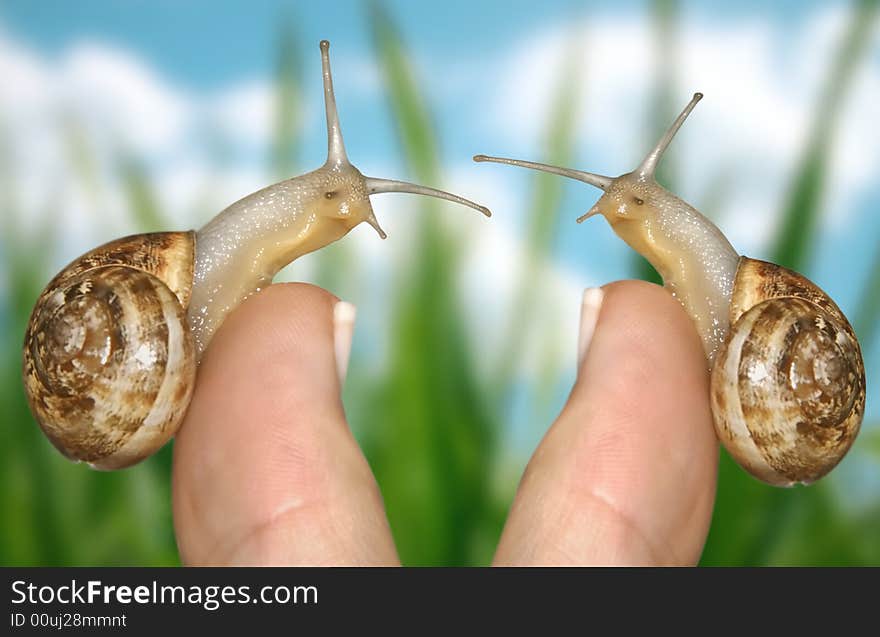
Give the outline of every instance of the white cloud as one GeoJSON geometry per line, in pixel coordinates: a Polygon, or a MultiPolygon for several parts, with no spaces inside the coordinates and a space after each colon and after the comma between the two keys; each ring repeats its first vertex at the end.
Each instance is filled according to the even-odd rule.
{"type": "MultiPolygon", "coordinates": [[[[817,11],[792,37],[790,25],[773,25],[751,21],[707,22],[698,16],[685,20],[679,31],[677,55],[681,107],[696,89],[707,95],[677,138],[673,149],[683,168],[683,188],[698,192],[722,170],[734,170],[732,191],[748,191],[720,213],[742,225],[733,233],[749,234],[748,245],[760,244],[787,188],[795,162],[804,148],[819,90],[850,16],[840,6],[817,11]],[[744,200],[766,214],[738,208],[744,200]],[[790,37],[791,47],[778,44],[790,37]]],[[[547,118],[558,78],[554,76],[571,49],[572,40],[582,42],[575,66],[585,90],[577,116],[580,154],[602,164],[578,167],[611,175],[631,170],[655,140],[645,138],[646,106],[656,85],[652,27],[645,13],[587,19],[577,23],[551,26],[509,50],[500,51],[492,62],[495,81],[484,93],[496,96],[488,102],[484,120],[504,146],[499,152],[534,152],[534,148],[547,118]]],[[[868,62],[858,74],[846,106],[830,176],[832,192],[826,212],[828,223],[838,225],[850,219],[854,206],[846,204],[876,182],[876,167],[880,162],[880,129],[874,125],[880,94],[880,36],[874,36],[868,62]]]]}
{"type": "Polygon", "coordinates": [[[80,42],[69,51],[54,78],[58,83],[61,99],[67,101],[75,110],[77,117],[88,125],[92,135],[103,133],[124,141],[137,151],[149,154],[158,154],[166,151],[184,139],[194,111],[192,99],[176,87],[169,86],[148,66],[126,51],[90,42],[80,42]]]}
{"type": "Polygon", "coordinates": [[[236,141],[263,148],[270,138],[274,121],[275,95],[265,78],[251,80],[225,91],[206,105],[205,110],[211,122],[221,130],[233,133],[236,141]]]}

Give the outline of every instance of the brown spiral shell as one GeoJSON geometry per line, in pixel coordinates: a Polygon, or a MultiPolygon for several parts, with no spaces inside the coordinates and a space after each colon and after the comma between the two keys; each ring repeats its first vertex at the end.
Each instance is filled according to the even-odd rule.
{"type": "Polygon", "coordinates": [[[714,364],[711,377],[711,403],[717,435],[736,461],[760,480],[779,486],[814,482],[834,468],[850,448],[860,428],[864,413],[866,385],[863,359],[853,329],[841,311],[821,289],[797,273],[773,264],[742,257],[737,272],[731,306],[731,330],[714,364]]]}
{"type": "Polygon", "coordinates": [[[66,456],[101,469],[116,469],[132,465],[156,451],[175,434],[182,420],[194,388],[196,367],[192,337],[186,323],[186,309],[191,291],[194,244],[194,233],[152,233],[123,238],[101,246],[74,261],[50,282],[37,300],[26,332],[23,359],[24,384],[32,412],[49,440],[66,456]]]}

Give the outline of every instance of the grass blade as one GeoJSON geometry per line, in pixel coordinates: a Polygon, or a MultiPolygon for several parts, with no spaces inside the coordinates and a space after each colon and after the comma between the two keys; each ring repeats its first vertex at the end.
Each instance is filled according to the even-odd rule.
{"type": "Polygon", "coordinates": [[[819,214],[826,183],[831,148],[840,115],[858,63],[865,57],[880,3],[876,0],[859,0],[851,16],[849,25],[841,40],[823,87],[808,141],[782,212],[782,222],[771,251],[771,261],[792,269],[802,270],[807,263],[808,255],[817,231],[819,214]]]}
{"type": "MultiPolygon", "coordinates": [[[[457,249],[434,213],[439,207],[434,200],[419,201],[424,214],[415,255],[402,269],[405,273],[397,283],[392,320],[394,333],[387,375],[377,381],[374,406],[360,414],[376,437],[366,451],[383,492],[387,511],[402,560],[405,564],[466,564],[489,561],[485,536],[498,537],[501,519],[490,519],[493,509],[490,488],[493,465],[493,426],[482,403],[480,387],[476,384],[463,316],[458,304],[455,274],[459,266],[457,249]]],[[[440,171],[439,151],[428,110],[410,66],[404,45],[382,5],[373,2],[369,15],[373,40],[404,155],[418,181],[438,184],[440,171]]]]}
{"type": "Polygon", "coordinates": [[[860,301],[854,314],[854,328],[859,338],[863,351],[868,352],[877,334],[878,323],[880,323],[880,247],[875,252],[872,266],[865,286],[862,293],[860,301]]]}
{"type": "Polygon", "coordinates": [[[130,152],[122,151],[118,153],[116,164],[119,166],[121,181],[135,228],[139,231],[146,232],[161,231],[167,229],[166,221],[162,213],[145,166],[130,152]]]}
{"type": "MultiPolygon", "coordinates": [[[[513,293],[509,314],[510,318],[501,343],[502,351],[492,376],[495,399],[503,411],[511,390],[518,363],[530,337],[529,332],[536,310],[540,305],[536,303],[543,266],[547,262],[560,226],[560,209],[566,182],[557,176],[535,171],[531,178],[533,184],[526,224],[525,258],[516,277],[518,284],[513,293]]],[[[552,103],[544,129],[544,156],[538,161],[563,166],[571,164],[574,152],[580,84],[579,79],[579,42],[573,36],[569,48],[564,57],[566,61],[559,76],[552,103]]]]}
{"type": "MultiPolygon", "coordinates": [[[[677,94],[676,90],[677,44],[679,40],[678,27],[679,6],[677,0],[654,0],[651,4],[651,13],[653,32],[654,58],[656,62],[654,73],[656,80],[651,110],[652,116],[650,124],[651,140],[659,139],[677,114],[676,107],[677,94]]],[[[676,191],[675,151],[673,146],[666,153],[657,168],[656,175],[657,181],[670,191],[676,191]]],[[[662,278],[648,261],[638,253],[633,253],[634,277],[662,285],[662,278]]]]}
{"type": "Polygon", "coordinates": [[[295,173],[298,152],[301,143],[302,117],[302,63],[297,46],[293,21],[286,15],[282,15],[280,19],[281,26],[278,41],[278,51],[276,61],[275,88],[275,122],[271,153],[271,167],[276,179],[286,179],[292,177],[295,173]]]}

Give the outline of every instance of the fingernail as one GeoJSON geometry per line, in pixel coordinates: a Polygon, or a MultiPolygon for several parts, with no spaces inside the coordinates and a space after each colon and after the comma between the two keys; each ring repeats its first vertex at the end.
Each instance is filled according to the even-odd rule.
{"type": "Polygon", "coordinates": [[[333,311],[334,339],[334,346],[338,377],[340,386],[344,384],[348,366],[356,316],[356,307],[351,303],[340,301],[335,304],[333,311]]]}
{"type": "Polygon", "coordinates": [[[604,297],[604,293],[602,289],[598,287],[594,287],[585,289],[582,301],[580,327],[579,331],[577,367],[579,371],[594,334],[600,310],[604,297]]]}

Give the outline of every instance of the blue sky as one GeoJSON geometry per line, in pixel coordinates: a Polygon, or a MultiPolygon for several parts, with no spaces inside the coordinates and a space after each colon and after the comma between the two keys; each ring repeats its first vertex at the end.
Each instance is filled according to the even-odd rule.
{"type": "MultiPolygon", "coordinates": [[[[298,33],[307,41],[325,38],[362,49],[369,45],[365,26],[366,1],[289,2],[261,0],[246,2],[191,0],[80,0],[76,2],[44,2],[25,0],[6,0],[0,7],[0,15],[7,26],[46,53],[56,55],[78,40],[92,38],[124,46],[147,58],[168,77],[193,86],[212,87],[265,71],[272,63],[270,44],[276,37],[275,22],[285,13],[296,21],[298,33]]],[[[556,23],[578,15],[641,13],[649,3],[642,1],[593,2],[516,0],[512,1],[449,0],[439,3],[399,0],[385,3],[408,38],[423,50],[447,54],[466,44],[469,54],[480,55],[510,43],[538,26],[556,23]]],[[[686,13],[724,20],[766,20],[795,25],[818,8],[836,3],[818,0],[778,0],[770,3],[757,0],[734,2],[717,0],[684,3],[686,13]]]]}
{"type": "MultiPolygon", "coordinates": [[[[147,163],[167,215],[178,227],[196,227],[207,220],[196,204],[215,211],[268,182],[265,163],[272,118],[272,85],[280,17],[287,16],[295,25],[304,83],[302,171],[318,166],[325,151],[317,42],[329,38],[343,130],[351,159],[365,174],[409,180],[376,69],[365,2],[334,2],[32,2],[0,3],[0,73],[8,82],[0,97],[0,114],[12,141],[28,223],[34,223],[55,197],[62,200],[64,242],[54,259],[58,266],[89,247],[127,231],[122,192],[114,182],[114,147],[120,140],[147,163]],[[108,186],[99,194],[83,192],[58,143],[59,112],[75,114],[98,158],[97,173],[108,186]],[[221,165],[204,150],[204,126],[220,130],[229,154],[221,165]]],[[[631,169],[654,141],[648,130],[650,97],[657,80],[648,2],[483,2],[454,0],[442,3],[386,2],[412,56],[411,64],[427,96],[442,145],[444,173],[442,186],[491,206],[497,215],[489,222],[450,207],[449,217],[469,246],[466,290],[476,326],[503,320],[506,298],[522,259],[523,217],[531,191],[527,172],[470,163],[470,156],[479,152],[540,158],[542,129],[565,56],[575,55],[580,101],[574,167],[615,175],[631,169]],[[488,308],[478,300],[490,297],[498,300],[488,308]]],[[[682,106],[696,89],[707,93],[671,149],[680,177],[677,193],[698,207],[722,172],[728,176],[728,197],[710,213],[740,252],[761,258],[808,131],[817,94],[847,18],[847,2],[685,2],[680,15],[675,92],[682,106]]],[[[868,263],[880,236],[880,131],[875,123],[880,94],[880,38],[875,29],[867,62],[860,67],[846,103],[834,152],[817,256],[807,274],[832,293],[846,311],[852,311],[863,286],[868,263]]],[[[631,275],[631,254],[599,218],[577,227],[573,220],[592,205],[599,194],[581,184],[567,183],[563,208],[572,221],[561,234],[548,280],[548,303],[557,308],[535,330],[558,334],[565,367],[572,367],[580,289],[631,275]]],[[[373,204],[390,237],[384,244],[366,227],[345,238],[378,280],[386,278],[410,231],[406,196],[387,196],[373,204]]],[[[880,370],[880,346],[871,346],[869,370],[880,370]]],[[[375,306],[352,284],[348,301],[375,306]]],[[[499,350],[491,331],[479,342],[490,352],[499,350]]],[[[880,383],[869,375],[869,394],[876,394],[880,383]]],[[[524,361],[524,377],[537,362],[524,361]]],[[[880,408],[868,402],[875,420],[880,408]]]]}

